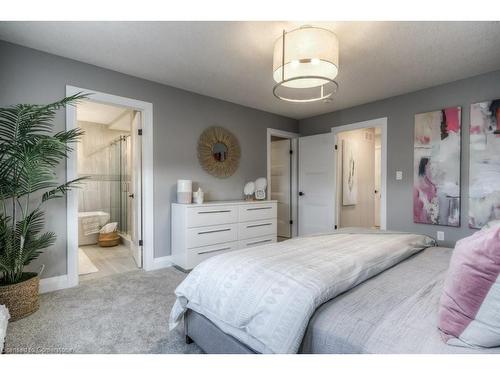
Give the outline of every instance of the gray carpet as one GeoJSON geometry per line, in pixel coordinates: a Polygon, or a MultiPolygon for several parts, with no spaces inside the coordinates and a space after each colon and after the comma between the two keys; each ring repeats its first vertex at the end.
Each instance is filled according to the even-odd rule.
{"type": "Polygon", "coordinates": [[[78,287],[58,291],[41,295],[41,309],[27,318],[9,324],[6,338],[5,349],[6,353],[170,353],[174,354],[191,353],[201,353],[201,349],[194,344],[185,344],[182,326],[172,332],[168,332],[168,319],[171,308],[175,300],[174,291],[176,287],[185,277],[183,273],[171,267],[162,270],[147,272],[139,270],[82,282],[78,287]]]}

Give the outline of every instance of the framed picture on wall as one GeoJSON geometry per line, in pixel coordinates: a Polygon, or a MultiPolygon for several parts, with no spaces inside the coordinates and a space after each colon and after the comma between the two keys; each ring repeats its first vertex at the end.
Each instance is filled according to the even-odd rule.
{"type": "Polygon", "coordinates": [[[500,99],[471,104],[470,112],[469,187],[469,228],[481,228],[490,221],[500,219],[500,99]]]}
{"type": "Polygon", "coordinates": [[[460,167],[461,145],[461,107],[452,107],[444,109],[415,115],[414,160],[413,211],[414,222],[419,223],[452,226],[456,227],[460,226],[460,167]]]}
{"type": "Polygon", "coordinates": [[[343,185],[342,188],[343,206],[351,205],[355,205],[357,203],[358,185],[357,171],[358,167],[356,158],[356,154],[353,143],[347,140],[342,140],[342,163],[343,161],[342,169],[343,178],[342,176],[343,185]]]}

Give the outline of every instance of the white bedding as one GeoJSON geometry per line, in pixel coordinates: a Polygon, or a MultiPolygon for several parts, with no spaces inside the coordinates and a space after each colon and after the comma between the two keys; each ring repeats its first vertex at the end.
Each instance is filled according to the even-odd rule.
{"type": "Polygon", "coordinates": [[[6,305],[0,305],[0,354],[2,353],[4,344],[8,321],[10,317],[8,310],[5,306],[6,305]]]}
{"type": "Polygon", "coordinates": [[[434,245],[434,240],[427,236],[403,233],[372,231],[361,233],[347,232],[295,238],[284,242],[231,252],[211,258],[197,266],[176,289],[177,300],[171,312],[170,323],[171,330],[178,324],[187,308],[191,309],[207,317],[222,330],[258,352],[265,353],[297,353],[310,317],[321,304],[429,246],[434,245]]]}

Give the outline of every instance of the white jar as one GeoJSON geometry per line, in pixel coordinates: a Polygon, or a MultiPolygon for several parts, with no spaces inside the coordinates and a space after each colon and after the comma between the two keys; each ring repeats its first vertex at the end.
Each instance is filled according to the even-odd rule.
{"type": "Polygon", "coordinates": [[[204,200],[204,193],[200,188],[197,192],[193,192],[192,194],[193,202],[197,204],[203,204],[204,200]]]}
{"type": "Polygon", "coordinates": [[[191,204],[192,202],[192,180],[178,180],[177,183],[177,202],[183,204],[191,204]]]}

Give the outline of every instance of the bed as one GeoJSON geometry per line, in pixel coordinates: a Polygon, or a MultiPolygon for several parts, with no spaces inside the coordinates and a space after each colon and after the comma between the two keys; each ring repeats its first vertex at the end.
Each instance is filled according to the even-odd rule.
{"type": "Polygon", "coordinates": [[[8,310],[5,305],[0,305],[0,354],[3,353],[4,344],[5,336],[6,334],[8,321],[10,317],[8,310]]]}
{"type": "MultiPolygon", "coordinates": [[[[452,249],[430,246],[407,257],[320,305],[308,320],[307,328],[301,336],[300,347],[294,352],[303,353],[451,353],[500,353],[500,348],[484,349],[465,348],[446,345],[441,339],[437,327],[437,307],[452,249]]],[[[207,353],[257,353],[264,352],[251,342],[237,339],[236,335],[215,319],[209,319],[198,311],[188,308],[184,316],[185,332],[188,340],[193,340],[207,353]]]]}

